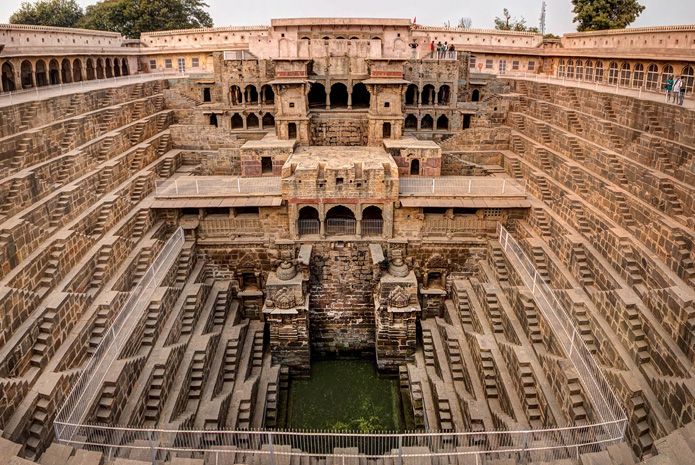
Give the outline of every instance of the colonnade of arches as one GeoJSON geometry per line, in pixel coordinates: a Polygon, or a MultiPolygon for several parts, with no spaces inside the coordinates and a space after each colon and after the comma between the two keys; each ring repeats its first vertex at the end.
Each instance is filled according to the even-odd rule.
{"type": "Polygon", "coordinates": [[[36,87],[40,87],[124,76],[130,75],[130,70],[126,57],[108,58],[66,58],[10,60],[4,61],[0,67],[1,75],[1,92],[9,92],[36,87]]]}
{"type": "Polygon", "coordinates": [[[420,119],[414,114],[408,114],[405,119],[404,124],[404,128],[413,130],[448,131],[450,130],[450,121],[448,117],[443,114],[436,117],[436,121],[434,116],[429,114],[423,115],[420,119]]]}
{"type": "Polygon", "coordinates": [[[318,209],[312,206],[304,206],[299,209],[297,217],[297,227],[296,231],[299,236],[314,235],[326,236],[345,235],[370,236],[382,236],[384,222],[382,209],[374,205],[363,207],[358,206],[355,210],[342,205],[337,205],[330,208],[322,214],[318,209]]]}
{"type": "Polygon", "coordinates": [[[270,112],[260,113],[252,113],[245,114],[241,113],[234,113],[231,117],[231,130],[245,129],[259,129],[274,128],[275,124],[274,116],[270,112]]]}
{"type": "Polygon", "coordinates": [[[259,105],[274,104],[275,94],[271,85],[263,85],[259,87],[256,85],[250,84],[245,86],[233,85],[230,88],[229,95],[230,105],[259,105]]]}
{"type": "Polygon", "coordinates": [[[679,72],[670,63],[660,66],[655,63],[637,63],[595,60],[570,59],[566,60],[560,59],[558,66],[558,77],[583,81],[602,83],[624,87],[639,88],[643,87],[648,90],[657,91],[663,90],[666,82],[670,78],[682,75],[688,93],[693,92],[695,85],[695,71],[693,65],[687,65],[681,68],[679,72]]]}
{"type": "Polygon", "coordinates": [[[405,100],[405,106],[419,106],[423,105],[427,106],[438,105],[449,105],[451,101],[451,90],[450,86],[446,84],[440,85],[438,89],[435,89],[435,86],[431,84],[425,84],[421,91],[418,86],[414,84],[410,84],[406,89],[405,100]]]}
{"type": "Polygon", "coordinates": [[[308,94],[308,103],[310,108],[319,108],[323,109],[340,108],[354,109],[369,108],[371,99],[371,95],[365,84],[360,82],[356,83],[350,88],[344,83],[340,82],[335,82],[331,86],[328,93],[324,84],[318,83],[313,83],[308,94]]]}

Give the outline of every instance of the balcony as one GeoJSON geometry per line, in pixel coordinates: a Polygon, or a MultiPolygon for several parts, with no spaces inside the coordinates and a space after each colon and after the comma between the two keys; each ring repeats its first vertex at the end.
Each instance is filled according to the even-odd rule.
{"type": "Polygon", "coordinates": [[[203,196],[218,197],[251,195],[278,196],[282,194],[281,177],[243,177],[221,176],[183,176],[156,182],[156,197],[190,197],[203,196]]]}

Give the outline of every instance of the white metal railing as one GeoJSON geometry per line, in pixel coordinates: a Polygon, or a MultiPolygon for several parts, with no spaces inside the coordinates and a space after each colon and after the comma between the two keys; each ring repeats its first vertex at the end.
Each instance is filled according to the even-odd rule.
{"type": "Polygon", "coordinates": [[[298,221],[298,235],[315,235],[320,234],[320,223],[319,219],[310,219],[305,218],[303,219],[299,218],[298,221]]]}
{"type": "MultiPolygon", "coordinates": [[[[109,86],[143,82],[165,78],[172,78],[187,77],[177,72],[171,72],[169,73],[153,73],[139,74],[109,78],[101,79],[85,80],[64,84],[56,84],[4,92],[0,93],[0,104],[10,105],[14,103],[20,103],[13,101],[20,97],[27,96],[33,98],[49,97],[78,92],[87,91],[109,86]]],[[[29,99],[24,99],[21,101],[29,101],[29,99]]]]}
{"type": "Polygon", "coordinates": [[[383,233],[383,219],[364,219],[364,217],[361,221],[361,230],[362,236],[381,236],[383,233]]]}
{"type": "Polygon", "coordinates": [[[440,177],[405,177],[399,179],[399,195],[505,195],[514,196],[525,195],[527,181],[508,178],[478,177],[448,176],[440,177]]]}
{"type": "Polygon", "coordinates": [[[150,451],[153,463],[169,459],[179,452],[189,458],[211,457],[218,460],[220,454],[244,454],[249,461],[252,456],[268,457],[271,464],[278,457],[325,457],[375,459],[389,457],[403,464],[403,458],[468,456],[477,463],[481,460],[506,458],[521,461],[552,461],[570,458],[578,459],[580,453],[596,452],[623,440],[627,419],[615,395],[569,317],[537,272],[517,242],[502,225],[498,224],[499,239],[508,258],[532,293],[563,349],[576,369],[589,400],[591,424],[576,426],[511,431],[441,432],[362,433],[331,431],[212,430],[163,429],[89,424],[85,419],[106,372],[118,353],[118,346],[126,340],[129,326],[138,320],[137,308],[144,308],[147,294],[171,265],[183,242],[183,235],[180,228],[166,245],[145,278],[140,282],[93,355],[57,415],[54,426],[58,441],[64,444],[109,452],[112,457],[128,457],[131,450],[150,451]]]}
{"type": "Polygon", "coordinates": [[[155,185],[156,196],[161,197],[191,196],[200,195],[211,195],[218,196],[248,194],[269,195],[282,195],[282,189],[281,178],[268,176],[260,177],[207,176],[183,176],[175,179],[156,180],[155,185]]]}
{"type": "MultiPolygon", "coordinates": [[[[652,96],[661,95],[666,99],[667,93],[663,86],[663,82],[657,82],[656,87],[650,83],[643,82],[642,85],[636,87],[631,83],[627,85],[621,85],[619,75],[615,76],[615,84],[609,82],[610,77],[603,74],[600,82],[594,73],[592,80],[588,80],[581,78],[570,78],[532,73],[524,73],[518,72],[513,74],[507,74],[507,77],[511,77],[539,82],[543,82],[593,90],[617,94],[622,90],[624,95],[633,97],[642,98],[643,94],[652,96]]],[[[686,91],[684,97],[685,101],[691,101],[695,100],[695,94],[691,91],[686,91]]]]}
{"type": "Polygon", "coordinates": [[[452,234],[478,234],[482,232],[488,231],[492,232],[496,225],[497,220],[493,220],[474,218],[425,218],[422,228],[423,234],[430,236],[442,236],[452,234]]]}
{"type": "Polygon", "coordinates": [[[94,399],[101,390],[101,383],[113,362],[117,359],[120,348],[124,346],[129,336],[130,330],[138,319],[138,315],[145,308],[150,297],[180,252],[184,242],[184,234],[182,229],[178,228],[164,246],[144,275],[136,285],[84,368],[77,381],[58,412],[54,423],[55,427],[56,438],[68,442],[72,440],[77,431],[72,425],[79,425],[84,421],[94,399]]]}
{"type": "Polygon", "coordinates": [[[605,378],[601,369],[582,339],[581,334],[574,325],[572,319],[549,287],[541,277],[518,243],[499,222],[497,230],[502,248],[526,285],[530,290],[540,310],[552,326],[558,341],[576,370],[600,422],[626,422],[626,416],[610,385],[605,378]]]}
{"type": "Polygon", "coordinates": [[[257,234],[262,233],[262,229],[260,219],[250,218],[238,218],[216,219],[205,218],[199,223],[198,232],[202,238],[215,238],[257,234]]]}

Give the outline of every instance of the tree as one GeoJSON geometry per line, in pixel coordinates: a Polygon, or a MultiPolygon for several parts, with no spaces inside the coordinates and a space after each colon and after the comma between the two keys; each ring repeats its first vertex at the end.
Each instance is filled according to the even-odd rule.
{"type": "Polygon", "coordinates": [[[551,33],[548,33],[543,36],[544,39],[560,39],[560,37],[556,35],[551,33]]]}
{"type": "Polygon", "coordinates": [[[459,19],[458,26],[460,28],[470,29],[472,26],[472,19],[469,17],[463,17],[459,19]]]}
{"type": "Polygon", "coordinates": [[[524,19],[523,15],[520,20],[512,17],[507,8],[503,9],[503,18],[495,17],[495,29],[500,30],[526,31],[527,30],[525,17],[524,19]]]}
{"type": "Polygon", "coordinates": [[[84,15],[82,8],[77,4],[75,0],[40,0],[34,3],[23,2],[20,8],[10,16],[9,22],[13,24],[24,24],[63,27],[74,27],[84,15]]]}
{"type": "Polygon", "coordinates": [[[175,29],[184,29],[204,27],[212,27],[213,23],[211,16],[203,8],[208,6],[203,0],[103,0],[93,5],[88,6],[85,15],[79,23],[79,27],[118,32],[130,38],[138,38],[142,32],[175,29]]]}
{"type": "Polygon", "coordinates": [[[578,22],[577,31],[616,29],[624,28],[636,20],[645,7],[639,4],[637,0],[571,0],[574,6],[573,11],[575,15],[573,22],[578,22]]]}

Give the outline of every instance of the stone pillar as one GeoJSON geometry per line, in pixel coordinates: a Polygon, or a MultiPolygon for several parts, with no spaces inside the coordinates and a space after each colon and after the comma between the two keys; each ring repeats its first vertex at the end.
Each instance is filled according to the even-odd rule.
{"type": "Polygon", "coordinates": [[[240,88],[241,100],[241,104],[244,105],[246,104],[246,89],[243,91],[242,92],[240,88]]]}
{"type": "Polygon", "coordinates": [[[430,97],[429,101],[433,103],[435,102],[435,92],[433,86],[430,90],[430,97]]]}
{"type": "Polygon", "coordinates": [[[330,109],[330,92],[328,91],[326,91],[326,109],[330,109]]]}
{"type": "Polygon", "coordinates": [[[417,120],[417,130],[420,131],[421,129],[421,119],[418,115],[417,120]]]}
{"type": "Polygon", "coordinates": [[[319,211],[320,231],[320,235],[323,239],[324,238],[326,237],[325,224],[325,204],[319,204],[319,211]]]}
{"type": "Polygon", "coordinates": [[[297,229],[298,219],[298,208],[297,204],[292,204],[290,210],[290,237],[292,237],[296,240],[299,240],[298,227],[297,229]]]}
{"type": "Polygon", "coordinates": [[[247,114],[244,114],[244,115],[242,119],[242,127],[245,131],[247,128],[247,114]]]}
{"type": "Polygon", "coordinates": [[[361,226],[362,216],[362,208],[361,204],[357,204],[356,210],[356,235],[360,237],[362,237],[362,230],[361,226]]]}
{"type": "Polygon", "coordinates": [[[348,93],[348,101],[347,99],[348,110],[351,110],[352,108],[352,93],[350,90],[348,93]]]}
{"type": "Polygon", "coordinates": [[[262,112],[259,116],[259,129],[262,130],[263,130],[263,123],[262,112]]]}

